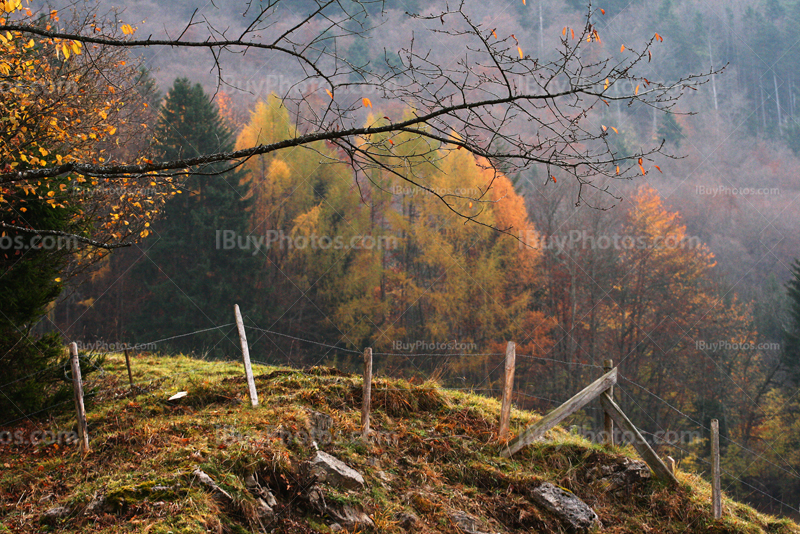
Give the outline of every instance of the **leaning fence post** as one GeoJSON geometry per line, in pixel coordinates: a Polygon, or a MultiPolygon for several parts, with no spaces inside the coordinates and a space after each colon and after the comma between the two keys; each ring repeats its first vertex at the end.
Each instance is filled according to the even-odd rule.
{"type": "Polygon", "coordinates": [[[720,469],[719,427],[719,421],[715,419],[711,421],[711,438],[712,460],[712,507],[715,520],[722,518],[721,492],[720,469]]]}
{"type": "Polygon", "coordinates": [[[132,388],[133,384],[132,374],[130,360],[128,351],[128,347],[124,348],[124,355],[125,357],[127,370],[129,378],[129,383],[132,388]]]}
{"type": "Polygon", "coordinates": [[[366,348],[364,352],[364,369],[363,392],[362,421],[362,435],[366,440],[369,436],[370,424],[371,389],[372,377],[372,348],[366,348]]]}
{"type": "Polygon", "coordinates": [[[82,379],[79,361],[78,351],[76,342],[70,343],[70,358],[74,391],[74,397],[77,415],[79,442],[80,450],[84,453],[89,451],[89,443],[87,425],[83,395],[82,379]]]}
{"type": "MultiPolygon", "coordinates": [[[[604,411],[604,423],[605,441],[607,445],[614,446],[614,423],[610,414],[606,411],[604,411]]],[[[609,359],[605,359],[603,369],[605,374],[613,369],[613,360],[609,359]]],[[[604,394],[609,400],[613,400],[613,385],[606,390],[604,394]]]]}
{"type": "Polygon", "coordinates": [[[505,356],[505,368],[503,394],[501,407],[500,422],[498,436],[501,441],[506,440],[509,432],[511,404],[515,369],[515,342],[509,341],[507,345],[505,356]]]}
{"type": "Polygon", "coordinates": [[[242,318],[238,304],[234,304],[234,309],[236,322],[241,344],[242,354],[246,377],[248,385],[251,404],[253,407],[258,406],[259,402],[252,371],[247,340],[242,318]]]}

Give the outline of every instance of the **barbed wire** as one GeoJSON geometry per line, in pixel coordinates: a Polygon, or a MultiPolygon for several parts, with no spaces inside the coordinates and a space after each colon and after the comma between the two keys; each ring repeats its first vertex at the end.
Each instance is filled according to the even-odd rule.
{"type": "MultiPolygon", "coordinates": [[[[691,422],[710,433],[710,429],[690,416],[674,406],[666,400],[657,395],[641,385],[636,383],[625,377],[620,375],[620,378],[640,389],[662,402],[674,411],[691,422]]],[[[729,437],[721,434],[720,437],[734,445],[756,457],[756,458],[765,462],[785,473],[799,480],[800,476],[796,472],[790,471],[775,463],[758,453],[741,444],[729,437]]],[[[770,446],[777,456],[783,461],[789,465],[785,459],[770,446]]],[[[639,407],[641,411],[649,416],[646,411],[639,407]]],[[[620,391],[624,391],[620,385],[620,391]]]]}
{"type": "Polygon", "coordinates": [[[255,330],[270,334],[284,337],[298,341],[317,345],[341,351],[358,354],[362,354],[362,352],[360,351],[345,348],[305,339],[278,332],[273,331],[254,326],[245,325],[245,328],[249,328],[255,330]]]}
{"type": "Polygon", "coordinates": [[[520,354],[515,355],[518,357],[530,359],[548,361],[562,364],[567,365],[574,365],[593,368],[603,369],[603,367],[595,364],[590,364],[579,362],[568,362],[549,358],[520,354]]]}

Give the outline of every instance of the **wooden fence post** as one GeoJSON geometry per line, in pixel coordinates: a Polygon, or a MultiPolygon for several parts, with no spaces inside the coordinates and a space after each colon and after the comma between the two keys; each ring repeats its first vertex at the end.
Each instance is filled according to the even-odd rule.
{"type": "Polygon", "coordinates": [[[719,421],[715,419],[711,421],[711,438],[712,460],[712,507],[715,520],[722,518],[721,490],[720,469],[719,427],[719,421]]]}
{"type": "Polygon", "coordinates": [[[362,435],[365,440],[369,437],[370,423],[371,392],[372,374],[372,348],[366,348],[364,352],[364,369],[363,392],[362,421],[362,435]]]}
{"type": "Polygon", "coordinates": [[[242,352],[243,360],[251,404],[254,407],[258,406],[259,402],[254,380],[252,370],[250,359],[249,350],[242,318],[238,304],[234,305],[235,316],[242,352]]]}
{"type": "Polygon", "coordinates": [[[509,340],[505,355],[505,365],[504,384],[498,436],[500,441],[505,441],[508,437],[510,422],[510,415],[515,369],[515,343],[509,340]]]}
{"type": "MultiPolygon", "coordinates": [[[[604,430],[606,438],[605,440],[606,444],[613,447],[614,445],[614,423],[610,414],[606,411],[604,411],[604,430]]],[[[605,359],[603,369],[605,374],[613,369],[613,360],[609,359],[605,359]]],[[[613,386],[611,386],[604,394],[609,400],[613,400],[613,386]]]]}
{"type": "Polygon", "coordinates": [[[124,352],[129,379],[129,383],[131,387],[133,387],[133,383],[131,367],[129,355],[128,351],[128,347],[124,348],[124,352]]]}
{"type": "Polygon", "coordinates": [[[82,453],[89,452],[89,444],[87,424],[83,396],[82,378],[80,368],[77,344],[73,341],[70,345],[70,358],[73,382],[75,406],[76,406],[78,432],[80,449],[82,453]]]}

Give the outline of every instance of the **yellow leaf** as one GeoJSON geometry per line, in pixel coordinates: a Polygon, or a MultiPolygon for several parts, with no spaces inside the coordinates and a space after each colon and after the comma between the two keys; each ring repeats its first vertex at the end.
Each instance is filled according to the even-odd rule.
{"type": "Polygon", "coordinates": [[[493,35],[495,39],[498,39],[497,35],[495,30],[493,28],[492,32],[492,36],[493,35]]]}
{"type": "Polygon", "coordinates": [[[55,278],[54,281],[56,282],[60,282],[63,280],[60,278],[55,278]]]}
{"type": "Polygon", "coordinates": [[[362,99],[362,103],[364,107],[367,107],[372,108],[372,104],[369,98],[363,97],[362,99]]]}
{"type": "Polygon", "coordinates": [[[640,86],[638,83],[637,86],[636,86],[634,94],[637,95],[638,95],[639,90],[640,86]]]}
{"type": "Polygon", "coordinates": [[[55,196],[55,192],[53,191],[49,191],[47,194],[48,197],[53,197],[55,196]]]}
{"type": "Polygon", "coordinates": [[[26,46],[26,48],[31,48],[35,46],[35,43],[33,39],[31,39],[26,46]]]}
{"type": "Polygon", "coordinates": [[[604,90],[608,89],[609,85],[610,85],[608,77],[605,81],[604,88],[604,90]]]}
{"type": "Polygon", "coordinates": [[[134,33],[134,30],[131,25],[128,24],[124,24],[121,28],[124,34],[126,35],[130,35],[134,33]]]}
{"type": "Polygon", "coordinates": [[[142,236],[143,238],[148,236],[150,232],[148,231],[150,230],[143,230],[140,234],[141,238],[142,236]]]}
{"type": "Polygon", "coordinates": [[[522,59],[524,58],[524,55],[522,50],[518,45],[517,48],[518,52],[521,60],[522,59]]]}
{"type": "Polygon", "coordinates": [[[70,50],[68,46],[65,44],[63,45],[62,46],[62,52],[64,55],[65,59],[68,59],[70,54],[70,50]]]}
{"type": "Polygon", "coordinates": [[[619,166],[616,166],[616,174],[618,175],[620,174],[620,170],[619,166]]]}
{"type": "Polygon", "coordinates": [[[72,41],[72,50],[75,55],[80,55],[81,53],[81,43],[77,41],[72,41]]]}

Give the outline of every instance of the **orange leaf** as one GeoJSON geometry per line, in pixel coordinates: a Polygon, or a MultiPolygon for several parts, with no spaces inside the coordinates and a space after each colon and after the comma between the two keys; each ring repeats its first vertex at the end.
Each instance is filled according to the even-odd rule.
{"type": "Polygon", "coordinates": [[[642,175],[646,175],[646,172],[643,166],[640,163],[639,167],[642,174],[642,175]]]}
{"type": "Polygon", "coordinates": [[[394,145],[394,143],[392,139],[390,139],[388,140],[391,145],[394,145]]]}
{"type": "Polygon", "coordinates": [[[563,31],[562,29],[562,36],[565,36],[567,31],[567,27],[564,27],[563,31]]]}
{"type": "Polygon", "coordinates": [[[554,183],[557,183],[557,180],[555,176],[551,176],[552,179],[554,183]]]}
{"type": "Polygon", "coordinates": [[[639,157],[641,158],[638,158],[638,164],[641,166],[643,163],[643,158],[639,157]]]}
{"type": "Polygon", "coordinates": [[[575,37],[574,30],[575,29],[570,29],[571,35],[571,39],[573,39],[573,41],[575,37]]]}
{"type": "Polygon", "coordinates": [[[523,5],[526,5],[526,0],[522,0],[523,5]]]}
{"type": "Polygon", "coordinates": [[[602,7],[600,10],[603,15],[605,15],[605,11],[602,7]]]}
{"type": "Polygon", "coordinates": [[[640,85],[638,83],[637,85],[634,92],[635,95],[638,95],[640,85]]]}
{"type": "Polygon", "coordinates": [[[327,89],[325,90],[328,95],[331,99],[333,99],[333,95],[331,91],[327,89]]]}
{"type": "Polygon", "coordinates": [[[601,126],[604,132],[607,131],[607,127],[606,126],[601,124],[601,126]]]}
{"type": "Polygon", "coordinates": [[[655,165],[655,167],[659,172],[663,174],[662,170],[661,169],[658,165],[655,165]]]}
{"type": "Polygon", "coordinates": [[[660,42],[663,42],[663,38],[657,33],[656,32],[654,37],[655,39],[656,40],[660,42]]]}
{"type": "Polygon", "coordinates": [[[620,50],[622,52],[624,52],[626,48],[624,44],[622,44],[620,50]]]}
{"type": "Polygon", "coordinates": [[[616,166],[616,174],[618,175],[620,174],[620,170],[619,166],[616,166]]]}
{"type": "Polygon", "coordinates": [[[491,32],[495,39],[498,39],[497,35],[494,29],[493,28],[492,32],[491,32]]]}
{"type": "Polygon", "coordinates": [[[612,126],[613,127],[611,127],[614,132],[618,134],[619,133],[617,129],[616,128],[612,126]]]}
{"type": "Polygon", "coordinates": [[[606,104],[606,105],[610,107],[610,105],[608,101],[604,99],[601,100],[606,104]]]}
{"type": "Polygon", "coordinates": [[[372,108],[372,104],[369,98],[364,97],[363,99],[362,97],[362,103],[364,107],[367,107],[372,108]]]}
{"type": "Polygon", "coordinates": [[[517,49],[521,60],[522,58],[523,60],[524,56],[523,52],[519,46],[518,45],[517,49]]]}

